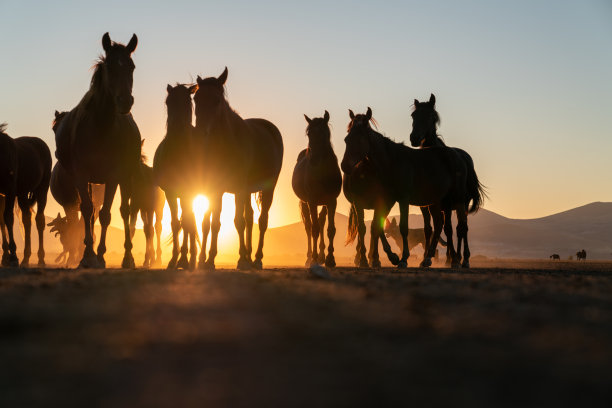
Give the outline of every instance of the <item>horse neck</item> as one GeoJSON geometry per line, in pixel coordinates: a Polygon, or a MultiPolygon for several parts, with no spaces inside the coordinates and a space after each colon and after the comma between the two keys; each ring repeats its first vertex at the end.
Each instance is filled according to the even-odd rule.
{"type": "Polygon", "coordinates": [[[181,114],[183,115],[173,114],[169,114],[167,121],[167,135],[184,135],[190,133],[192,128],[192,117],[191,113],[181,114]]]}
{"type": "Polygon", "coordinates": [[[320,143],[312,143],[309,139],[308,148],[308,154],[312,159],[318,159],[335,156],[332,145],[330,139],[320,143]]]}
{"type": "Polygon", "coordinates": [[[397,161],[398,152],[406,147],[399,143],[397,143],[371,129],[371,137],[374,141],[373,146],[371,144],[371,154],[369,155],[377,167],[385,171],[390,171],[396,166],[394,166],[397,161]]]}
{"type": "Polygon", "coordinates": [[[116,112],[113,98],[106,90],[104,83],[106,80],[102,66],[98,66],[94,74],[90,88],[82,99],[77,107],[77,111],[81,114],[87,113],[97,119],[98,122],[113,116],[116,112]]]}
{"type": "Polygon", "coordinates": [[[243,141],[245,124],[243,119],[235,112],[231,108],[225,99],[221,105],[217,108],[215,112],[204,118],[196,118],[196,127],[199,132],[203,133],[206,138],[213,135],[212,139],[216,142],[226,143],[240,145],[243,141]]]}
{"type": "Polygon", "coordinates": [[[421,143],[421,147],[422,147],[445,146],[447,146],[446,145],[442,139],[437,134],[434,128],[434,131],[427,136],[423,141],[422,145],[421,143]]]}

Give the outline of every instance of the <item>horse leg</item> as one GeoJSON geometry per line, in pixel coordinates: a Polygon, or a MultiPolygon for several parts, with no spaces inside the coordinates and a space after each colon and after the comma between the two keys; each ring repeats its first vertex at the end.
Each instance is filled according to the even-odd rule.
{"type": "MultiPolygon", "coordinates": [[[[255,260],[253,264],[256,269],[263,269],[262,259],[264,255],[263,254],[263,249],[264,243],[265,233],[268,227],[268,222],[269,212],[272,202],[274,194],[274,188],[266,190],[261,191],[261,211],[259,219],[259,234],[258,247],[257,251],[255,255],[255,260]]],[[[315,209],[315,216],[316,214],[316,207],[315,209]]]]}
{"type": "Polygon", "coordinates": [[[247,251],[245,241],[245,230],[246,226],[245,213],[245,197],[250,195],[243,193],[235,193],[235,211],[234,224],[238,234],[239,242],[239,259],[237,265],[237,269],[246,270],[251,268],[251,263],[247,258],[247,251]]]}
{"type": "Polygon", "coordinates": [[[93,249],[92,222],[93,210],[93,206],[91,198],[89,194],[88,183],[81,180],[77,182],[77,187],[81,203],[80,204],[80,208],[84,225],[84,241],[85,247],[82,258],[79,264],[79,267],[84,268],[97,268],[101,266],[93,249]]]}
{"type": "Polygon", "coordinates": [[[14,240],[13,226],[14,222],[14,209],[15,195],[12,193],[8,193],[5,197],[4,220],[7,231],[8,237],[8,245],[7,243],[8,254],[5,263],[3,255],[3,266],[16,267],[20,264],[19,263],[16,253],[16,244],[14,240]]]}
{"type": "Polygon", "coordinates": [[[206,269],[215,270],[215,258],[218,251],[217,246],[218,236],[220,229],[221,224],[220,219],[222,208],[222,198],[223,194],[219,193],[210,201],[212,217],[211,222],[211,241],[209,255],[208,259],[205,265],[206,269]]]}
{"type": "Polygon", "coordinates": [[[183,240],[180,252],[180,256],[177,263],[177,268],[189,269],[190,265],[189,258],[189,237],[192,232],[192,226],[195,222],[192,207],[193,199],[190,197],[180,196],[181,214],[181,224],[183,232],[183,240]]]}
{"type": "Polygon", "coordinates": [[[8,265],[9,254],[8,247],[9,247],[8,243],[8,239],[6,229],[6,225],[4,220],[5,200],[4,196],[0,195],[0,232],[2,236],[2,249],[3,251],[1,263],[3,267],[4,266],[8,265]]]}
{"type": "Polygon", "coordinates": [[[153,262],[154,253],[153,238],[154,231],[152,219],[153,219],[153,211],[149,211],[141,212],[141,216],[143,219],[143,229],[145,237],[146,242],[145,251],[145,257],[143,265],[144,268],[150,268],[153,262]]]}
{"type": "MultiPolygon", "coordinates": [[[[135,269],[135,262],[131,251],[133,247],[131,240],[129,228],[130,200],[132,197],[132,192],[131,179],[121,182],[120,185],[121,200],[120,211],[124,226],[124,256],[122,262],[122,268],[135,269]]],[[[102,231],[100,241],[100,245],[104,244],[106,237],[106,230],[110,221],[110,205],[109,206],[109,210],[107,224],[102,226],[102,231]]],[[[105,188],[104,203],[102,210],[100,212],[100,218],[102,224],[102,213],[107,203],[107,190],[109,186],[108,183],[105,188]]],[[[113,192],[109,203],[112,204],[112,200],[116,187],[116,185],[112,188],[113,192]]]]}
{"type": "Polygon", "coordinates": [[[318,216],[319,229],[320,233],[319,236],[320,240],[319,242],[318,263],[320,264],[325,262],[325,246],[324,235],[325,225],[327,213],[327,206],[322,206],[318,216]]]}
{"type": "MultiPolygon", "coordinates": [[[[457,228],[458,242],[464,241],[464,245],[462,267],[469,268],[470,266],[469,262],[470,254],[468,242],[468,233],[467,212],[464,207],[456,211],[457,216],[458,220],[457,228]]],[[[458,246],[458,252],[460,249],[458,246]]]]}
{"type": "MultiPolygon", "coordinates": [[[[379,256],[379,252],[378,245],[380,236],[384,234],[384,230],[383,226],[388,212],[385,208],[379,208],[381,207],[375,209],[373,219],[371,223],[370,236],[370,243],[369,260],[371,268],[380,268],[381,264],[379,256]]],[[[391,251],[390,246],[387,250],[391,251]]]]}
{"type": "Polygon", "coordinates": [[[179,252],[178,248],[179,244],[179,235],[181,226],[178,217],[178,210],[177,195],[167,192],[166,193],[167,200],[170,211],[171,217],[172,248],[172,255],[170,260],[167,266],[167,269],[175,269],[179,252]]]}
{"type": "Polygon", "coordinates": [[[364,209],[356,206],[358,229],[357,257],[356,257],[355,261],[356,265],[360,268],[368,268],[368,263],[366,254],[365,241],[364,243],[365,238],[366,228],[364,218],[364,209]]]}
{"type": "Polygon", "coordinates": [[[430,245],[432,233],[431,218],[431,213],[429,207],[420,207],[422,213],[424,224],[424,229],[425,241],[422,246],[424,251],[423,256],[424,260],[427,255],[427,252],[430,245]]]}
{"type": "Polygon", "coordinates": [[[39,190],[36,195],[37,206],[37,210],[36,214],[35,219],[39,242],[38,243],[38,266],[43,267],[45,264],[44,257],[45,259],[44,242],[45,217],[44,212],[46,207],[48,191],[48,182],[45,187],[39,190]]]}
{"type": "MultiPolygon", "coordinates": [[[[105,186],[104,199],[102,208],[98,213],[98,217],[100,221],[101,229],[100,238],[97,250],[97,257],[100,267],[104,268],[106,265],[104,257],[106,250],[106,245],[105,245],[107,230],[111,220],[111,209],[117,187],[117,183],[107,183],[105,186]]],[[[130,236],[129,225],[128,223],[126,226],[126,235],[130,236]]],[[[123,198],[124,194],[122,194],[122,207],[123,205],[123,198]]]]}
{"type": "Polygon", "coordinates": [[[460,266],[460,261],[457,257],[454,246],[453,238],[452,223],[452,210],[448,209],[444,211],[444,230],[447,240],[446,239],[447,249],[446,253],[447,255],[446,264],[450,264],[452,268],[456,268],[460,266]]]}
{"type": "Polygon", "coordinates": [[[22,221],[24,229],[24,251],[23,258],[21,262],[20,267],[28,268],[29,264],[29,259],[31,255],[31,209],[29,203],[27,195],[25,196],[18,197],[18,204],[20,208],[22,217],[22,221]]]}
{"type": "Polygon", "coordinates": [[[311,263],[312,250],[311,241],[311,227],[312,223],[311,222],[308,204],[304,201],[300,201],[300,209],[302,221],[303,221],[307,237],[307,259],[305,265],[307,267],[309,267],[311,263]]]}
{"type": "Polygon", "coordinates": [[[143,225],[144,223],[144,219],[145,215],[144,214],[137,205],[136,206],[133,200],[130,207],[129,223],[129,227],[130,235],[131,239],[133,239],[135,234],[135,227],[137,220],[139,211],[140,213],[141,211],[141,218],[143,221],[143,225]]]}
{"type": "Polygon", "coordinates": [[[325,267],[335,267],[336,265],[334,254],[334,239],[336,232],[335,221],[335,217],[337,202],[336,198],[332,200],[326,204],[328,227],[327,226],[328,246],[328,253],[325,259],[325,267]]]}
{"type": "Polygon", "coordinates": [[[198,269],[204,269],[206,261],[206,255],[208,239],[211,223],[211,206],[210,203],[207,209],[204,214],[202,224],[202,241],[201,245],[202,245],[198,262],[198,269]]]}
{"type": "Polygon", "coordinates": [[[246,254],[246,258],[251,266],[253,264],[252,257],[252,235],[254,220],[254,213],[250,198],[251,198],[250,194],[245,197],[244,207],[245,227],[245,238],[246,254]]]}
{"type": "Polygon", "coordinates": [[[161,264],[161,258],[162,254],[161,243],[162,223],[163,213],[163,206],[160,211],[155,211],[155,223],[154,225],[155,231],[157,248],[156,246],[156,255],[153,264],[155,267],[159,267],[161,264]]]}
{"type": "Polygon", "coordinates": [[[400,217],[399,228],[402,239],[402,256],[398,264],[398,268],[406,268],[408,259],[410,256],[410,249],[408,240],[409,226],[409,204],[403,201],[399,203],[400,213],[400,217]]]}
{"type": "Polygon", "coordinates": [[[198,257],[197,250],[198,252],[198,245],[196,237],[197,235],[197,230],[195,217],[195,213],[191,212],[192,216],[190,218],[189,234],[190,246],[190,253],[189,270],[194,271],[196,268],[196,261],[198,257]]]}
{"type": "Polygon", "coordinates": [[[429,267],[432,263],[431,259],[434,255],[443,226],[443,221],[442,212],[440,208],[436,206],[430,206],[430,213],[433,219],[434,229],[431,241],[428,247],[425,252],[423,261],[421,263],[420,267],[429,267]]]}
{"type": "Polygon", "coordinates": [[[317,243],[320,231],[319,228],[318,216],[317,205],[310,202],[308,203],[311,222],[311,228],[312,250],[311,265],[318,265],[318,250],[317,243]]]}

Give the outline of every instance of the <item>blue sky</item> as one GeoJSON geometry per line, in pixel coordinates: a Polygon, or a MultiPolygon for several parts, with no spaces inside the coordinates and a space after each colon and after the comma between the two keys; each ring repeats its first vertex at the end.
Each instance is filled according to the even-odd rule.
{"type": "MultiPolygon", "coordinates": [[[[306,144],[304,114],[320,117],[326,108],[330,113],[335,151],[341,158],[349,107],[357,112],[371,107],[383,133],[394,139],[407,141],[411,126],[410,111],[414,98],[425,99],[435,92],[442,121],[440,131],[449,145],[463,148],[473,156],[481,180],[489,187],[490,199],[484,207],[510,217],[525,218],[538,217],[594,201],[612,201],[612,52],[612,3],[608,1],[437,1],[427,2],[293,1],[233,2],[183,1],[164,2],[74,1],[35,2],[1,0],[0,51],[0,122],[7,121],[11,136],[38,135],[55,148],[50,126],[54,110],[71,110],[88,88],[92,63],[102,51],[100,40],[107,30],[115,41],[127,42],[133,32],[140,38],[134,57],[134,115],[145,141],[145,152],[151,157],[165,130],[165,84],[195,80],[196,75],[219,75],[226,64],[230,70],[227,85],[229,103],[244,117],[264,117],[278,125],[285,139],[285,158],[271,217],[272,226],[299,220],[296,200],[289,179],[298,153],[306,144]]],[[[346,212],[347,202],[341,197],[338,209],[346,212]]],[[[58,210],[51,202],[49,215],[58,210]]]]}

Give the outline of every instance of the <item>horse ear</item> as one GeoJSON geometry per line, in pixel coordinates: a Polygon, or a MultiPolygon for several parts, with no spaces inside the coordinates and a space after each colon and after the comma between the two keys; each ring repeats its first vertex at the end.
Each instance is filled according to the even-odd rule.
{"type": "Polygon", "coordinates": [[[305,120],[306,120],[308,124],[310,124],[312,120],[305,114],[304,113],[305,120]]]}
{"type": "Polygon", "coordinates": [[[136,35],[137,34],[133,34],[127,46],[126,45],[127,50],[130,54],[134,52],[136,48],[138,43],[138,39],[136,35]]]}
{"type": "Polygon", "coordinates": [[[419,103],[419,102],[415,97],[414,102],[414,106],[417,107],[418,107],[419,103]]]}
{"type": "Polygon", "coordinates": [[[198,74],[197,79],[196,81],[199,86],[202,84],[203,80],[198,74]]]}
{"type": "Polygon", "coordinates": [[[435,105],[436,99],[434,94],[432,93],[430,96],[429,102],[430,104],[435,105]]]}
{"type": "Polygon", "coordinates": [[[170,93],[172,89],[172,87],[169,83],[167,86],[167,92],[170,93]]]}
{"type": "Polygon", "coordinates": [[[107,32],[103,35],[102,40],[102,44],[103,48],[107,53],[111,48],[111,40],[108,32],[107,32]]]}
{"type": "Polygon", "coordinates": [[[354,119],[355,115],[351,109],[349,109],[349,117],[352,119],[350,120],[354,119]]]}
{"type": "Polygon", "coordinates": [[[57,217],[59,219],[61,219],[61,215],[60,212],[58,212],[57,217]]]}
{"type": "Polygon", "coordinates": [[[54,113],[56,120],[60,115],[60,114],[56,109],[54,113]]]}
{"type": "Polygon", "coordinates": [[[198,84],[195,84],[189,87],[189,89],[190,93],[193,94],[197,91],[199,87],[198,84]]]}
{"type": "Polygon", "coordinates": [[[368,107],[366,114],[367,119],[370,120],[372,117],[372,111],[370,107],[368,107]]]}
{"type": "Polygon", "coordinates": [[[329,122],[330,116],[328,111],[326,109],[324,115],[324,120],[327,122],[329,122]]]}
{"type": "Polygon", "coordinates": [[[221,83],[221,84],[225,84],[228,74],[228,70],[226,66],[222,74],[217,78],[221,83]]]}

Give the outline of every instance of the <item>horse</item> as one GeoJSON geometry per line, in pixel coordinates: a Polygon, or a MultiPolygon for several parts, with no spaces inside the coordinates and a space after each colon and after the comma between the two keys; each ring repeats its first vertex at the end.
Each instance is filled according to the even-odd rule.
{"type": "Polygon", "coordinates": [[[577,260],[586,260],[586,252],[583,248],[582,250],[577,252],[576,255],[577,260]]]}
{"type": "Polygon", "coordinates": [[[307,266],[324,262],[327,267],[336,267],[333,242],[336,230],[334,221],[338,197],[341,191],[342,179],[338,162],[331,143],[329,124],[330,115],[326,110],[322,118],[310,118],[304,114],[307,124],[306,134],[308,138],[308,147],[299,153],[292,177],[292,188],[300,200],[300,211],[308,239],[307,266]],[[325,245],[323,235],[326,214],[328,219],[328,227],[327,232],[329,244],[327,257],[325,257],[325,245]],[[321,238],[319,251],[317,254],[317,240],[321,229],[321,238]],[[319,215],[317,206],[323,206],[319,215]]]}
{"type": "MultiPolygon", "coordinates": [[[[189,269],[195,269],[197,250],[195,220],[192,204],[196,194],[197,177],[199,172],[197,162],[199,150],[193,135],[192,119],[193,109],[191,95],[197,91],[197,85],[178,84],[175,86],[167,85],[167,130],[164,138],[157,148],[154,156],[153,167],[153,180],[164,192],[167,199],[171,214],[172,241],[173,245],[172,256],[168,264],[168,269],[180,268],[189,269]],[[184,231],[183,242],[179,256],[179,245],[178,240],[181,227],[184,231]],[[178,202],[179,198],[182,212],[182,223],[178,217],[178,202]],[[189,260],[188,250],[192,256],[189,260]],[[189,242],[192,246],[189,251],[189,242]]],[[[155,218],[161,220],[161,214],[155,218]]]]}
{"type": "MultiPolygon", "coordinates": [[[[408,249],[411,251],[415,246],[421,245],[424,250],[427,248],[427,241],[424,228],[409,228],[407,240],[408,240],[408,249]]],[[[400,229],[396,219],[392,217],[392,221],[387,220],[385,221],[384,232],[386,237],[391,237],[399,248],[402,248],[403,244],[400,229]]],[[[447,246],[446,242],[441,237],[439,240],[442,246],[447,246]]]]}
{"type": "MultiPolygon", "coordinates": [[[[425,253],[421,267],[431,266],[431,259],[434,255],[443,224],[442,210],[448,208],[456,210],[461,225],[467,224],[467,211],[465,203],[465,191],[467,171],[465,164],[455,150],[445,147],[434,147],[427,149],[414,149],[393,141],[372,129],[368,122],[371,117],[371,109],[366,119],[353,123],[345,139],[346,149],[341,166],[345,173],[350,173],[361,163],[368,162],[377,173],[381,188],[388,196],[386,201],[390,203],[398,201],[400,209],[400,230],[402,234],[403,250],[399,266],[405,267],[409,254],[407,241],[408,227],[408,205],[429,206],[434,222],[433,237],[425,253]]],[[[371,259],[378,259],[378,243],[387,213],[391,207],[387,205],[376,213],[372,225],[373,230],[370,245],[371,259]]],[[[451,249],[452,258],[457,259],[450,239],[448,245],[451,249]]]]}
{"type": "Polygon", "coordinates": [[[559,254],[555,254],[557,253],[553,254],[549,257],[552,260],[559,260],[561,259],[559,254]]]}
{"type": "Polygon", "coordinates": [[[140,165],[138,171],[134,175],[133,184],[132,199],[130,203],[130,232],[132,239],[135,233],[135,226],[139,212],[143,223],[143,230],[145,235],[146,241],[145,257],[143,265],[145,268],[161,265],[161,238],[163,211],[165,203],[165,196],[163,192],[154,181],[153,168],[146,164],[146,157],[142,155],[140,165]],[[156,236],[157,250],[155,250],[153,239],[154,232],[156,236]]]}
{"type": "Polygon", "coordinates": [[[28,267],[31,254],[31,209],[36,202],[37,208],[35,219],[38,236],[38,266],[45,266],[44,256],[45,257],[43,238],[45,223],[44,211],[46,206],[51,170],[51,153],[46,143],[40,138],[27,136],[14,139],[5,133],[7,125],[3,122],[0,126],[0,192],[4,197],[3,219],[5,226],[1,226],[3,242],[3,249],[2,266],[20,267],[28,267]],[[14,216],[13,209],[16,198],[21,212],[25,235],[24,240],[24,254],[20,265],[17,257],[13,231],[14,216]]]}
{"type": "MultiPolygon", "coordinates": [[[[414,98],[414,109],[411,115],[413,122],[410,137],[411,145],[415,147],[428,148],[436,146],[447,147],[436,131],[440,121],[440,117],[435,108],[436,99],[434,94],[431,94],[429,101],[423,103],[414,98]]],[[[466,152],[459,148],[452,148],[463,161],[467,170],[465,203],[469,213],[475,213],[482,205],[486,196],[486,190],[480,182],[476,173],[472,157],[466,152]]],[[[463,260],[462,267],[469,267],[469,261],[470,253],[469,249],[467,224],[457,225],[457,255],[460,256],[462,244],[464,244],[463,260]]],[[[444,212],[444,228],[447,241],[452,244],[452,224],[451,211],[447,208],[444,212]]],[[[421,207],[424,221],[426,239],[429,240],[431,236],[431,215],[428,207],[421,207]]],[[[450,260],[450,248],[447,246],[447,264],[450,260]]]]}
{"type": "MultiPolygon", "coordinates": [[[[392,250],[382,230],[382,222],[386,217],[396,201],[392,196],[388,187],[380,178],[380,174],[369,159],[365,158],[350,168],[343,167],[343,192],[346,198],[351,204],[349,216],[349,225],[345,244],[348,245],[358,238],[354,263],[358,267],[368,267],[368,260],[365,253],[365,243],[364,239],[366,228],[364,218],[364,209],[374,209],[374,217],[372,221],[370,230],[371,236],[370,241],[369,266],[374,267],[381,267],[378,257],[378,245],[376,241],[376,257],[372,251],[372,244],[375,236],[380,238],[385,252],[392,265],[398,265],[400,259],[392,250]]],[[[350,121],[348,127],[349,134],[353,127],[358,124],[370,127],[370,121],[376,126],[376,122],[372,117],[372,112],[369,106],[366,114],[354,114],[352,110],[349,110],[350,121]]]]}
{"type": "MultiPolygon", "coordinates": [[[[58,217],[46,225],[52,227],[51,232],[55,232],[59,237],[67,256],[58,257],[56,261],[65,259],[67,266],[78,265],[79,260],[83,253],[85,246],[83,242],[84,234],[80,226],[81,221],[79,214],[80,199],[75,180],[71,174],[64,168],[60,162],[56,162],[52,169],[50,183],[50,190],[53,197],[63,208],[65,213],[65,217],[58,217]]],[[[92,226],[96,219],[103,203],[104,195],[104,185],[89,183],[88,187],[92,200],[93,209],[92,226]]],[[[61,122],[68,113],[67,111],[59,112],[55,110],[55,118],[52,124],[52,130],[56,133],[61,122]]]]}
{"type": "Polygon", "coordinates": [[[203,141],[204,173],[204,186],[210,205],[204,216],[203,225],[202,251],[200,255],[199,266],[208,269],[214,269],[214,262],[217,252],[217,240],[220,227],[220,216],[223,192],[235,194],[235,205],[236,209],[234,223],[239,236],[239,258],[237,266],[239,269],[262,268],[263,249],[265,233],[267,229],[269,212],[282,164],[284,148],[281,134],[277,127],[268,120],[257,118],[243,119],[231,108],[226,98],[224,86],[228,76],[227,66],[219,77],[197,78],[198,90],[194,96],[196,119],[195,133],[203,141]],[[253,210],[250,197],[255,192],[261,210],[259,220],[259,240],[254,262],[251,257],[252,245],[253,210]],[[211,230],[211,243],[207,260],[205,248],[209,229],[211,230]]]}
{"type": "Polygon", "coordinates": [[[89,89],[76,107],[63,118],[56,131],[56,155],[58,160],[74,180],[80,197],[80,207],[84,222],[85,249],[79,266],[85,268],[105,267],[106,236],[111,217],[111,207],[118,185],[121,192],[121,202],[120,211],[124,226],[124,256],[122,262],[122,268],[135,268],[129,227],[130,201],[132,193],[132,178],[140,163],[141,147],[141,137],[137,126],[130,112],[134,101],[132,94],[134,64],[131,57],[136,48],[138,41],[135,33],[126,45],[111,41],[109,34],[105,33],[102,38],[102,44],[105,54],[95,65],[89,89]],[[89,183],[104,184],[105,188],[103,205],[99,214],[101,233],[96,255],[93,249],[92,215],[93,211],[92,199],[88,187],[89,183]]]}

